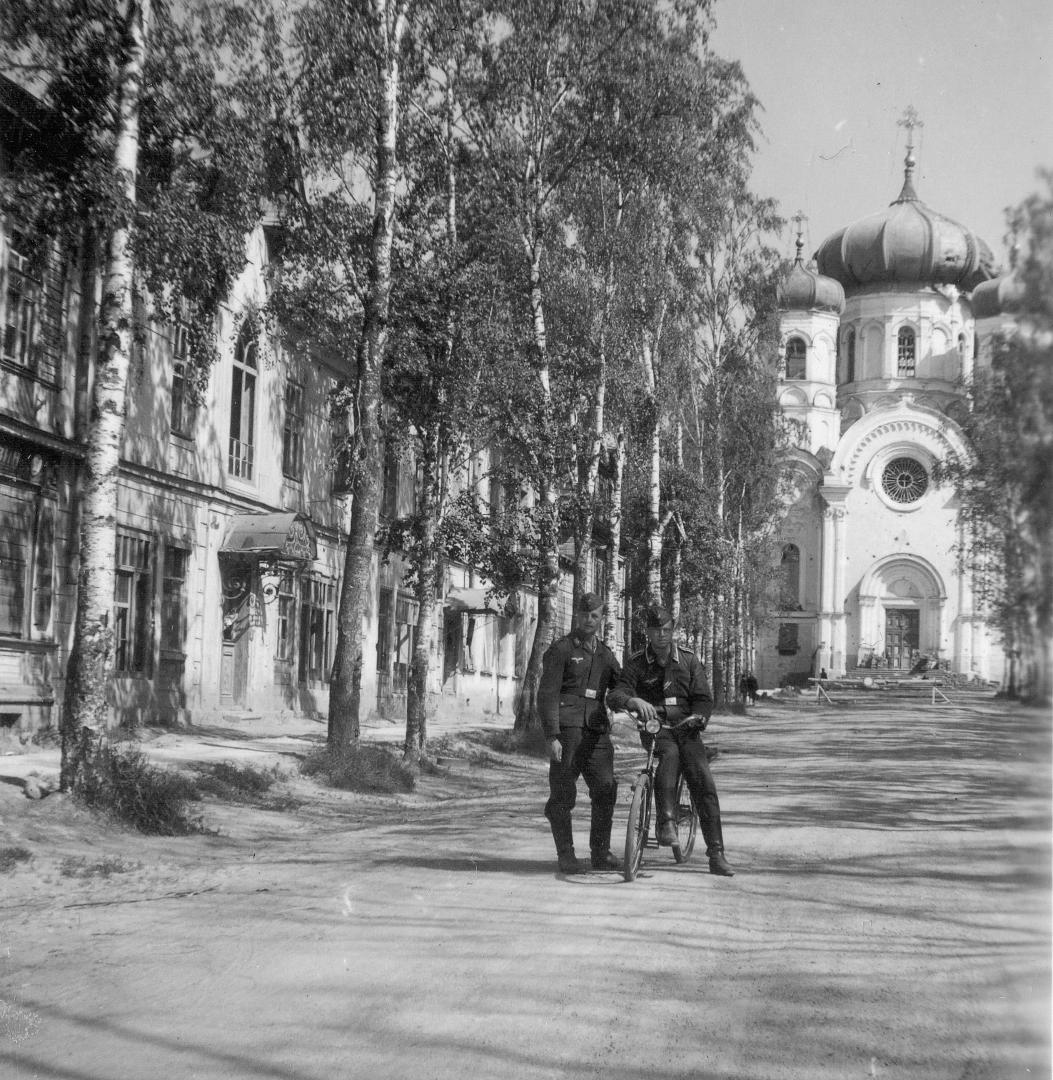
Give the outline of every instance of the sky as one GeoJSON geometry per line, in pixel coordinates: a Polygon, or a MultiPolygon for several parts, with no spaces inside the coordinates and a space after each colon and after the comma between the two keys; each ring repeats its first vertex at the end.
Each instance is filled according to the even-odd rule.
{"type": "MultiPolygon", "coordinates": [[[[776,198],[785,219],[801,209],[807,217],[804,254],[811,255],[830,233],[886,206],[900,194],[907,131],[896,123],[912,104],[924,126],[915,129],[915,188],[920,199],[933,209],[973,229],[991,248],[999,264],[1005,265],[1005,209],[1039,188],[1038,167],[1053,168],[1053,0],[716,0],[712,49],[722,56],[739,60],[763,108],[753,187],[758,194],[776,198]]],[[[789,226],[782,245],[787,256],[794,254],[795,229],[789,226]]]]}

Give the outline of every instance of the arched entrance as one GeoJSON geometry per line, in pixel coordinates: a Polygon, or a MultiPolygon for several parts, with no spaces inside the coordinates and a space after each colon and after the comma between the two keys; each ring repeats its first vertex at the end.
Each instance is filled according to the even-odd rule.
{"type": "Polygon", "coordinates": [[[917,556],[895,555],[879,561],[864,575],[859,588],[859,622],[856,649],[858,666],[875,666],[907,671],[921,654],[938,657],[943,633],[943,611],[946,600],[946,592],[940,576],[930,564],[917,556]]]}

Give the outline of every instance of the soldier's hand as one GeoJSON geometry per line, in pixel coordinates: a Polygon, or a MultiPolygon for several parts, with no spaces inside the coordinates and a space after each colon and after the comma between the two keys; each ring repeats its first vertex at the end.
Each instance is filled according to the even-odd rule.
{"type": "Polygon", "coordinates": [[[560,763],[562,760],[562,744],[558,738],[549,739],[549,758],[551,763],[560,763]]]}
{"type": "Polygon", "coordinates": [[[685,725],[689,730],[693,730],[701,732],[705,730],[708,724],[708,718],[697,714],[689,716],[686,720],[685,725]]]}
{"type": "Polygon", "coordinates": [[[628,710],[636,713],[641,721],[646,722],[657,718],[657,711],[653,705],[638,697],[633,697],[627,702],[626,707],[628,710]]]}

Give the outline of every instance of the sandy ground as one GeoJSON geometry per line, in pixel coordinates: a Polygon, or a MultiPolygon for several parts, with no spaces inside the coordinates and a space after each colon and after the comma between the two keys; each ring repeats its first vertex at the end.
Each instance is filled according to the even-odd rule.
{"type": "MultiPolygon", "coordinates": [[[[114,830],[60,796],[28,801],[19,781],[55,765],[47,753],[0,757],[0,845],[25,847],[33,857],[0,875],[0,1076],[14,1080],[143,1080],[147,1078],[534,1080],[545,1078],[780,1080],[1004,1080],[1050,1076],[1051,896],[1050,727],[1048,714],[991,703],[971,708],[919,707],[894,712],[760,705],[747,716],[718,716],[710,729],[734,879],[712,877],[699,857],[678,868],[665,850],[649,849],[642,876],[630,885],[614,873],[559,877],[541,808],[546,792],[545,765],[531,759],[448,757],[446,775],[426,778],[413,795],[381,798],[326,791],[295,774],[296,759],[323,736],[319,729],[258,732],[212,730],[155,736],[145,746],[151,757],[177,767],[208,759],[282,764],[298,808],[275,811],[210,802],[202,808],[216,835],[160,839],[114,830]]],[[[627,735],[617,755],[622,784],[614,836],[623,836],[630,780],[640,756],[627,735]]],[[[586,814],[578,804],[578,835],[586,838],[586,814]]]]}

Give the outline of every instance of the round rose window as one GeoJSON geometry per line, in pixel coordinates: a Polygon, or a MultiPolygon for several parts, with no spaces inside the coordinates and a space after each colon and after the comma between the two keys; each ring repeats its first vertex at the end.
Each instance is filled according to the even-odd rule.
{"type": "Polygon", "coordinates": [[[928,485],[928,475],[924,467],[913,458],[896,458],[887,464],[882,475],[882,487],[885,493],[892,501],[903,504],[915,502],[926,492],[928,485]]]}

